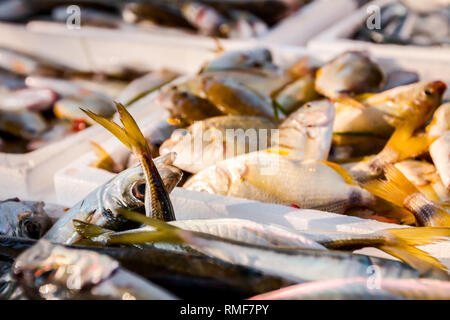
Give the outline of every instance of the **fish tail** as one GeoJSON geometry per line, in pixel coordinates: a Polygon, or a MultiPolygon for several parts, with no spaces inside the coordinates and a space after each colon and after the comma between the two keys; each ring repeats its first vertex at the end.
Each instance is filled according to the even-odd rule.
{"type": "Polygon", "coordinates": [[[447,271],[445,266],[441,264],[439,260],[433,257],[428,253],[424,251],[413,246],[405,245],[398,245],[396,246],[380,246],[379,249],[401,260],[409,265],[413,268],[417,270],[421,275],[425,275],[432,272],[436,272],[441,273],[444,278],[448,278],[447,271]]]}
{"type": "Polygon", "coordinates": [[[364,184],[363,187],[375,195],[396,205],[407,209],[414,214],[419,225],[424,226],[450,226],[450,214],[447,212],[437,204],[429,200],[419,191],[417,187],[412,184],[394,165],[386,165],[385,170],[385,175],[388,180],[383,180],[377,179],[364,184]]]}
{"type": "Polygon", "coordinates": [[[385,168],[385,175],[387,180],[376,179],[363,184],[363,187],[373,194],[398,206],[403,207],[405,199],[411,195],[420,192],[394,165],[387,164],[385,168]]]}
{"type": "Polygon", "coordinates": [[[184,244],[185,240],[182,236],[183,233],[188,232],[160,220],[144,216],[139,213],[123,209],[118,209],[118,213],[127,219],[136,222],[149,226],[155,229],[155,231],[146,231],[115,235],[114,234],[110,235],[111,240],[110,243],[121,244],[139,244],[161,242],[165,242],[175,244],[184,244]]]}
{"type": "Polygon", "coordinates": [[[88,111],[82,109],[85,113],[95,121],[103,126],[113,134],[131,150],[135,153],[142,167],[147,186],[145,200],[146,215],[167,221],[175,220],[175,214],[167,191],[151,156],[151,150],[145,138],[136,122],[126,108],[120,103],[115,103],[124,128],[105,118],[88,111]]]}

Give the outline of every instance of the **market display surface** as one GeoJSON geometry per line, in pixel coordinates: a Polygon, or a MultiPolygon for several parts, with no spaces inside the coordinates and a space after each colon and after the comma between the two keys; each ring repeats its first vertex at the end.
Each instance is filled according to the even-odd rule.
{"type": "MultiPolygon", "coordinates": [[[[84,158],[82,172],[103,176],[72,205],[19,198],[0,199],[0,300],[47,299],[170,300],[174,299],[327,300],[339,299],[450,300],[450,245],[450,106],[446,77],[423,78],[418,70],[398,66],[387,68],[366,51],[347,50],[326,59],[307,53],[286,64],[274,60],[274,52],[262,43],[250,48],[226,49],[216,40],[217,48],[195,73],[185,74],[165,69],[142,72],[138,69],[113,68],[108,72],[87,72],[73,69],[9,48],[0,48],[0,152],[5,153],[29,153],[95,127],[109,133],[107,139],[91,140],[89,157],[82,153],[49,180],[74,172],[84,158]]],[[[134,3],[124,7],[123,18],[139,20],[152,19],[170,26],[187,27],[207,35],[224,36],[221,9],[237,19],[227,7],[203,7],[217,2],[173,1],[167,6],[150,0],[147,8],[134,3]],[[217,23],[214,28],[191,19],[194,10],[201,10],[217,23]]],[[[124,21],[101,12],[91,11],[85,20],[116,28],[124,21]]],[[[402,7],[390,4],[381,11],[391,25],[409,14],[402,7]]],[[[357,37],[372,41],[381,37],[388,43],[387,27],[378,36],[359,30],[357,37]]],[[[32,6],[23,15],[24,20],[35,14],[32,6]]],[[[271,1],[270,6],[299,2],[271,1]]],[[[51,12],[54,20],[62,8],[54,8],[51,12]]],[[[275,11],[267,17],[259,10],[260,18],[275,18],[275,11]]],[[[223,6],[241,2],[223,1],[223,6]]],[[[238,22],[226,20],[226,27],[238,22]]],[[[258,7],[259,1],[247,2],[258,7]]]]}

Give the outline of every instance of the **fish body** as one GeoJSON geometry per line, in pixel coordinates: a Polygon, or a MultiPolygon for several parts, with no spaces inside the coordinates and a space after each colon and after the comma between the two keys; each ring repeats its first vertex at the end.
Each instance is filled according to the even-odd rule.
{"type": "Polygon", "coordinates": [[[331,147],[331,143],[333,132],[333,127],[335,112],[334,105],[328,100],[317,100],[305,104],[283,121],[278,128],[278,141],[272,144],[271,149],[279,148],[289,151],[289,156],[298,160],[326,160],[331,147]]]}
{"type": "Polygon", "coordinates": [[[182,125],[191,125],[194,121],[198,121],[217,116],[224,115],[216,106],[206,99],[197,96],[187,91],[178,90],[175,86],[164,91],[159,94],[157,100],[163,107],[169,111],[171,118],[182,125]]]}
{"type": "Polygon", "coordinates": [[[210,62],[204,65],[201,72],[204,72],[226,70],[246,70],[255,68],[266,69],[273,69],[272,56],[271,52],[265,48],[253,48],[255,49],[242,50],[228,51],[223,54],[210,62]]]}
{"type": "Polygon", "coordinates": [[[71,249],[44,240],[39,242],[34,246],[21,254],[16,260],[12,271],[16,280],[29,298],[37,298],[49,300],[74,299],[121,299],[125,300],[176,299],[173,295],[158,286],[147,281],[139,276],[120,267],[118,262],[108,256],[91,251],[71,249]]]}
{"type": "Polygon", "coordinates": [[[24,201],[20,201],[17,199],[10,199],[0,202],[0,234],[2,235],[27,238],[34,239],[38,239],[44,235],[46,231],[50,228],[53,223],[45,211],[43,202],[24,201]]]}
{"type": "Polygon", "coordinates": [[[345,99],[336,101],[336,114],[335,127],[334,131],[342,133],[348,132],[363,133],[369,133],[377,135],[383,135],[390,134],[396,127],[407,122],[416,128],[423,124],[434,110],[440,103],[444,92],[446,88],[445,84],[439,81],[432,82],[421,82],[394,88],[383,92],[367,96],[357,102],[351,103],[351,101],[345,99]]]}
{"type": "Polygon", "coordinates": [[[333,212],[342,212],[350,207],[374,204],[375,200],[372,195],[363,191],[357,185],[348,184],[345,178],[329,164],[323,162],[310,160],[301,162],[292,160],[285,156],[265,151],[258,151],[225,160],[201,171],[190,178],[183,187],[191,190],[204,191],[210,193],[245,198],[264,202],[291,205],[295,205],[301,208],[308,208],[321,209],[333,212]]]}
{"type": "Polygon", "coordinates": [[[18,111],[4,111],[0,110],[0,130],[21,138],[29,140],[39,138],[42,133],[47,129],[47,125],[42,115],[38,113],[24,110],[18,111]]]}
{"type": "Polygon", "coordinates": [[[5,95],[0,96],[0,109],[8,111],[20,111],[24,110],[31,111],[42,111],[48,109],[56,101],[57,97],[56,93],[49,89],[21,89],[5,95]]]}
{"type": "Polygon", "coordinates": [[[381,88],[384,81],[384,75],[380,67],[365,54],[360,52],[349,51],[341,54],[322,67],[317,71],[315,85],[317,92],[331,99],[335,99],[348,96],[369,92],[374,92],[381,88]]]}
{"type": "Polygon", "coordinates": [[[302,282],[328,280],[341,278],[362,277],[367,279],[371,276],[367,271],[369,266],[377,265],[379,274],[383,278],[403,278],[412,279],[423,278],[447,280],[450,278],[447,273],[431,265],[427,266],[426,270],[418,271],[405,264],[390,260],[365,256],[344,252],[310,249],[277,248],[272,246],[262,246],[221,238],[208,234],[180,229],[163,222],[127,212],[121,210],[124,216],[137,222],[142,222],[157,229],[157,231],[143,232],[134,237],[129,237],[126,242],[118,241],[112,242],[118,244],[131,244],[135,245],[149,243],[185,244],[191,247],[202,254],[228,262],[252,268],[258,269],[267,274],[285,278],[291,281],[302,282]]]}
{"type": "Polygon", "coordinates": [[[274,118],[274,111],[269,98],[255,92],[250,89],[243,84],[230,79],[218,79],[211,77],[207,77],[203,79],[203,89],[208,99],[221,111],[226,114],[233,115],[239,115],[262,116],[270,119],[274,118]]]}
{"type": "Polygon", "coordinates": [[[186,19],[188,21],[199,30],[201,34],[211,36],[219,34],[221,25],[222,25],[226,22],[226,18],[214,9],[202,3],[198,2],[187,2],[182,5],[181,11],[183,15],[186,19]]]}
{"type": "Polygon", "coordinates": [[[178,155],[174,162],[174,165],[186,171],[195,173],[222,160],[259,149],[261,145],[264,148],[270,147],[270,129],[276,128],[275,124],[266,118],[253,116],[222,116],[218,117],[213,117],[192,125],[186,129],[180,129],[174,132],[170,138],[161,145],[160,152],[163,155],[173,151],[178,155]],[[265,130],[265,135],[261,137],[262,130],[265,130]],[[262,141],[264,137],[266,140],[262,141]]]}
{"type": "Polygon", "coordinates": [[[436,140],[430,145],[430,154],[432,158],[444,186],[448,189],[450,188],[450,129],[444,133],[436,140]]]}
{"type": "Polygon", "coordinates": [[[347,279],[339,279],[302,284],[291,286],[250,298],[250,300],[370,300],[446,300],[450,299],[450,282],[437,280],[425,279],[379,279],[379,281],[370,281],[364,278],[351,278],[347,279]]]}
{"type": "Polygon", "coordinates": [[[438,138],[447,131],[450,130],[450,102],[447,102],[438,107],[434,113],[432,121],[430,123],[426,128],[427,133],[430,138],[438,138]]]}
{"type": "Polygon", "coordinates": [[[314,83],[314,77],[310,74],[309,74],[287,85],[279,92],[275,98],[277,105],[282,109],[284,113],[288,114],[294,111],[304,104],[311,101],[316,100],[320,97],[315,90],[314,83]]]}
{"type": "MultiPolygon", "coordinates": [[[[92,251],[102,255],[107,255],[120,263],[121,267],[135,273],[156,284],[168,289],[181,298],[195,297],[202,298],[223,298],[232,295],[243,299],[251,296],[280,288],[295,283],[282,278],[265,274],[257,270],[229,263],[222,260],[208,257],[202,255],[176,252],[164,249],[153,248],[117,247],[91,246],[64,246],[69,249],[82,249],[92,251]]],[[[13,260],[28,249],[35,245],[36,241],[20,238],[0,237],[0,246],[2,253],[7,255],[13,260]]]]}
{"type": "Polygon", "coordinates": [[[104,100],[93,97],[85,97],[81,96],[77,97],[74,96],[61,99],[56,102],[54,106],[54,113],[58,118],[70,120],[70,121],[81,120],[85,121],[90,124],[95,124],[95,122],[83,113],[80,108],[84,108],[86,107],[105,117],[111,117],[115,112],[113,105],[111,101],[104,100]]]}

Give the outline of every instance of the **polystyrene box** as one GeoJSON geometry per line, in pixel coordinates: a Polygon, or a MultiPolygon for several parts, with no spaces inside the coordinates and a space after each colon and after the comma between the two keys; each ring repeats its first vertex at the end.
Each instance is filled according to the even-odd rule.
{"type": "MultiPolygon", "coordinates": [[[[358,7],[358,0],[316,0],[307,4],[269,29],[267,33],[258,38],[244,39],[248,41],[260,40],[266,42],[281,44],[304,45],[309,40],[350,13],[356,11],[358,7]]],[[[162,36],[166,38],[181,39],[187,39],[191,41],[198,41],[204,39],[208,39],[208,37],[193,33],[188,33],[176,28],[169,28],[155,25],[140,29],[136,28],[116,30],[110,30],[110,31],[121,34],[125,37],[132,36],[138,34],[154,36],[162,36]]],[[[30,23],[34,30],[41,31],[47,28],[44,23],[36,21],[30,23]]],[[[61,27],[59,30],[67,29],[64,24],[58,23],[61,27]]],[[[103,29],[94,27],[93,29],[101,30],[103,29]]],[[[68,30],[72,32],[77,30],[68,30]]]]}
{"type": "MultiPolygon", "coordinates": [[[[308,42],[308,47],[315,50],[325,50],[337,53],[346,50],[366,50],[379,56],[387,56],[399,59],[410,59],[425,60],[436,65],[450,65],[450,46],[426,46],[406,45],[384,44],[377,44],[369,42],[349,39],[366,21],[373,13],[372,8],[375,6],[381,8],[385,5],[395,1],[396,0],[376,0],[369,3],[362,7],[335,24],[326,29],[308,42]]],[[[442,5],[446,3],[449,4],[448,0],[435,0],[423,2],[429,6],[438,4],[442,5]]],[[[421,2],[417,1],[416,6],[421,2]]]]}

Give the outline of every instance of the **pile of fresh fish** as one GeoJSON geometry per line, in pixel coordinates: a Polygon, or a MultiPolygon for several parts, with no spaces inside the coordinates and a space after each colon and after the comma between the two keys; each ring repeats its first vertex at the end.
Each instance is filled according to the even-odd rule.
{"type": "Polygon", "coordinates": [[[82,130],[94,123],[78,109],[83,106],[88,108],[105,117],[112,117],[115,112],[113,98],[121,101],[128,106],[149,93],[175,78],[178,74],[168,71],[155,71],[140,77],[132,70],[114,74],[98,74],[81,72],[40,59],[6,49],[0,48],[0,152],[15,153],[25,153],[62,139],[67,136],[82,130]]]}
{"type": "MultiPolygon", "coordinates": [[[[171,114],[171,126],[180,128],[160,147],[161,156],[153,158],[156,148],[148,141],[122,102],[115,103],[122,126],[89,109],[81,109],[86,116],[106,128],[134,154],[133,165],[123,170],[70,209],[53,209],[51,215],[43,204],[10,199],[0,203],[0,297],[4,299],[177,299],[181,298],[300,299],[450,299],[450,276],[443,263],[418,247],[450,238],[450,213],[443,197],[448,191],[448,161],[440,166],[442,154],[433,152],[435,142],[447,147],[449,124],[447,103],[439,106],[446,86],[440,81],[405,84],[386,90],[386,76],[378,65],[361,52],[347,52],[323,65],[307,57],[284,69],[274,65],[266,48],[248,51],[229,52],[204,66],[199,74],[184,83],[166,87],[160,94],[159,101],[171,114]],[[333,212],[357,215],[373,210],[368,216],[417,226],[389,229],[359,235],[340,232],[296,231],[243,219],[178,220],[169,194],[183,179],[183,173],[194,174],[184,184],[185,188],[307,208],[318,208],[333,212]],[[231,140],[221,134],[228,129],[278,130],[270,138],[270,145],[251,150],[251,139],[239,141],[231,148],[231,140]],[[356,161],[352,150],[374,138],[385,141],[377,155],[356,161]],[[352,251],[368,247],[378,248],[400,261],[356,254],[352,251]],[[192,157],[184,149],[194,143],[199,134],[206,157],[192,157]],[[229,159],[218,159],[229,148],[229,159]],[[199,133],[200,129],[213,130],[206,136],[199,133]],[[329,154],[330,149],[345,149],[329,154]],[[346,162],[346,169],[337,162],[346,162]]],[[[113,168],[116,163],[104,152],[102,162],[104,168],[113,168]]]]}
{"type": "Polygon", "coordinates": [[[397,45],[440,46],[446,46],[450,45],[450,5],[444,1],[440,6],[420,6],[420,2],[416,1],[395,1],[382,7],[380,11],[380,17],[371,17],[371,22],[367,24],[362,25],[353,37],[354,39],[378,43],[399,44],[397,45]],[[379,22],[379,27],[372,28],[372,23],[379,22]]]}
{"type": "Polygon", "coordinates": [[[92,26],[117,29],[136,29],[145,30],[155,25],[165,27],[178,28],[184,32],[197,33],[208,36],[232,38],[246,38],[257,37],[265,34],[269,28],[311,1],[311,0],[229,0],[224,1],[206,0],[161,0],[139,1],[34,1],[16,0],[5,0],[0,3],[0,20],[11,21],[48,20],[71,24],[80,22],[80,26],[92,26]],[[79,14],[77,22],[75,16],[79,14]]]}

